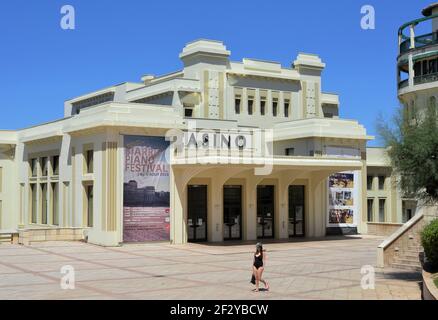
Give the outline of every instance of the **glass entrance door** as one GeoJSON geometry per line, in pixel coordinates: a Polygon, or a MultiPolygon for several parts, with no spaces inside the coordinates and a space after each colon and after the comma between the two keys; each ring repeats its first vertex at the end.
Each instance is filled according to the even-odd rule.
{"type": "Polygon", "coordinates": [[[305,235],[304,215],[305,211],[305,186],[289,186],[289,237],[304,237],[305,235]]]}
{"type": "Polygon", "coordinates": [[[223,194],[224,196],[224,240],[241,240],[242,210],[242,186],[224,186],[223,194]]]}
{"type": "Polygon", "coordinates": [[[275,210],[274,205],[274,186],[258,186],[257,189],[257,237],[262,239],[265,238],[274,238],[274,214],[275,210]]]}
{"type": "Polygon", "coordinates": [[[188,241],[193,242],[198,242],[207,241],[207,185],[188,185],[188,219],[187,223],[188,227],[188,241]]]}

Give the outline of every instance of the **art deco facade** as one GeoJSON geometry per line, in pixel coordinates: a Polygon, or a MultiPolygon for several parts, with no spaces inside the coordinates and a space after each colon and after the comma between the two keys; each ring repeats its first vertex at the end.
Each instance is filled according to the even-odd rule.
{"type": "MultiPolygon", "coordinates": [[[[171,244],[195,241],[254,240],[258,238],[287,239],[294,236],[319,237],[335,231],[328,218],[329,207],[328,178],[337,172],[354,172],[354,183],[356,188],[354,222],[340,226],[346,232],[367,233],[367,141],[372,139],[357,121],[339,118],[339,95],[323,92],[321,74],[326,66],[317,55],[300,53],[288,68],[274,62],[251,59],[235,62],[230,60],[230,53],[221,41],[197,40],[186,45],[180,54],[183,68],[173,73],[161,76],[146,75],[140,83],[124,83],[66,101],[64,119],[17,131],[0,131],[0,230],[18,230],[22,242],[84,237],[90,242],[103,245],[117,245],[124,242],[124,207],[137,207],[167,201],[169,205],[167,224],[171,244]],[[190,137],[190,133],[225,131],[229,134],[228,148],[217,148],[202,135],[202,143],[210,142],[206,152],[200,153],[197,147],[192,155],[189,151],[190,139],[184,141],[180,150],[171,149],[169,159],[169,192],[140,185],[133,180],[125,181],[127,137],[171,137],[173,132],[182,132],[184,137],[190,137]],[[243,136],[246,145],[238,144],[243,136]],[[234,141],[236,153],[232,153],[234,141]]],[[[352,204],[352,193],[342,193],[343,200],[352,204]]],[[[409,90],[415,85],[411,76],[408,87],[400,90],[409,90]]],[[[412,63],[412,53],[408,53],[408,66],[412,63]]]]}

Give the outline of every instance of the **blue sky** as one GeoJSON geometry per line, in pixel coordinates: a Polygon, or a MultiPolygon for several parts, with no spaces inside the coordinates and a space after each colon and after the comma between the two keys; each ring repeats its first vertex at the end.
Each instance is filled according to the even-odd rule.
{"type": "MultiPolygon", "coordinates": [[[[0,9],[0,129],[18,129],[63,117],[63,102],[73,97],[125,81],[138,81],[144,73],[161,74],[182,68],[178,55],[185,43],[198,38],[221,39],[232,53],[232,60],[240,60],[245,57],[278,61],[288,67],[300,52],[318,53],[327,65],[323,75],[323,91],[340,93],[342,118],[356,119],[367,128],[369,134],[375,135],[376,120],[380,112],[388,118],[398,106],[396,84],[397,31],[400,25],[421,15],[421,9],[433,1],[414,0],[325,0],[303,1],[251,0],[193,1],[87,0],[40,1],[34,0],[2,1],[0,9]],[[60,8],[66,4],[74,5],[76,12],[76,29],[65,31],[60,28],[60,8]],[[365,4],[373,5],[376,11],[376,30],[361,30],[361,8],[365,4]]],[[[380,145],[379,139],[369,145],[380,145]]]]}

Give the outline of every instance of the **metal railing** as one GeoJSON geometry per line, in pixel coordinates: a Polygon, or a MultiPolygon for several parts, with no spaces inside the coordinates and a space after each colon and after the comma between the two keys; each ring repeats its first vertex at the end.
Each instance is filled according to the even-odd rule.
{"type": "Polygon", "coordinates": [[[430,74],[419,76],[414,77],[414,85],[416,85],[433,82],[438,81],[438,73],[432,73],[430,74]]]}
{"type": "Polygon", "coordinates": [[[436,32],[422,35],[418,36],[414,38],[414,48],[411,48],[411,37],[413,37],[415,32],[414,31],[416,27],[424,22],[432,20],[438,18],[438,14],[434,14],[429,16],[413,20],[408,22],[404,24],[400,27],[398,32],[400,49],[400,55],[410,50],[415,48],[419,48],[438,43],[438,36],[436,32]],[[405,33],[408,29],[410,31],[405,33]]]}
{"type": "MultiPolygon", "coordinates": [[[[438,32],[433,32],[435,33],[431,33],[415,37],[415,47],[416,49],[431,45],[438,44],[438,32]]],[[[410,39],[407,39],[400,44],[400,53],[402,54],[410,50],[411,48],[411,43],[410,39]]]]}
{"type": "Polygon", "coordinates": [[[405,79],[405,80],[400,81],[398,86],[400,90],[401,89],[404,88],[408,86],[409,86],[409,79],[405,79]]]}

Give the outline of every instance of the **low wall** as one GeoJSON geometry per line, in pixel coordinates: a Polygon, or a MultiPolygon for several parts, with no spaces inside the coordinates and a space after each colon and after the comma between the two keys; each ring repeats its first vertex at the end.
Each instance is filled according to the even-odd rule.
{"type": "Polygon", "coordinates": [[[46,229],[24,229],[18,230],[19,235],[18,239],[20,244],[27,245],[31,244],[32,242],[55,241],[80,241],[84,239],[84,228],[48,228],[46,229]]]}
{"type": "Polygon", "coordinates": [[[422,275],[423,281],[423,285],[422,296],[423,300],[437,300],[438,298],[438,289],[435,284],[433,279],[432,274],[427,272],[423,269],[422,275]]]}
{"type": "Polygon", "coordinates": [[[368,222],[367,225],[367,234],[371,235],[380,236],[384,236],[386,237],[391,235],[403,226],[403,224],[401,223],[386,223],[372,222],[368,222]]]}
{"type": "Polygon", "coordinates": [[[438,213],[438,208],[435,206],[429,206],[426,205],[422,206],[418,206],[417,211],[413,218],[399,228],[377,247],[377,263],[378,267],[382,267],[389,266],[397,256],[402,256],[408,249],[410,243],[417,244],[421,243],[420,234],[426,224],[437,217],[438,213]]]}

